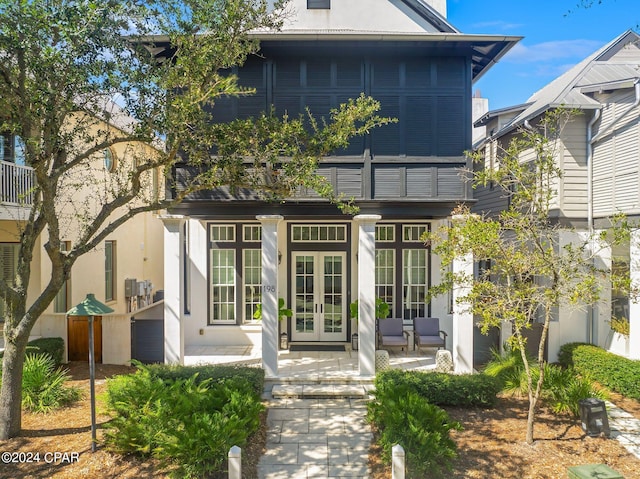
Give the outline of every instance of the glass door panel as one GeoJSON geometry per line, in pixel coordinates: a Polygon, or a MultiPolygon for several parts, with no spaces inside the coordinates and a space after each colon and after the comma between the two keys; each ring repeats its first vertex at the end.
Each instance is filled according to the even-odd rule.
{"type": "Polygon", "coordinates": [[[293,264],[293,295],[295,299],[292,337],[292,341],[346,341],[345,315],[347,314],[347,306],[343,296],[346,289],[346,252],[333,253],[312,252],[314,253],[294,253],[293,264]]]}

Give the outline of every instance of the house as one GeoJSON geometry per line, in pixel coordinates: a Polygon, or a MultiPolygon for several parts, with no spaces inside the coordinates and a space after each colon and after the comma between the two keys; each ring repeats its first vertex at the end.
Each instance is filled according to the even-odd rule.
{"type": "MultiPolygon", "coordinates": [[[[484,154],[486,168],[499,160],[499,153],[522,128],[535,127],[545,112],[558,107],[577,109],[582,112],[567,125],[562,133],[557,165],[564,173],[558,182],[552,216],[556,221],[574,228],[576,232],[596,232],[608,228],[612,215],[622,212],[635,222],[640,218],[640,35],[628,30],[531,96],[525,104],[488,112],[474,124],[486,128],[487,136],[474,147],[484,154]]],[[[548,350],[550,361],[555,361],[561,344],[573,341],[590,342],[635,359],[640,359],[640,305],[607,286],[603,300],[595,307],[585,311],[562,308],[550,327],[548,350]],[[611,318],[625,318],[630,320],[630,336],[619,344],[610,327],[611,318]]],[[[637,262],[640,231],[636,229],[629,244],[601,254],[598,265],[624,271],[637,283],[640,279],[640,266],[637,262]]],[[[476,211],[495,212],[505,207],[505,199],[497,196],[488,188],[479,188],[476,193],[476,211]]],[[[567,232],[560,242],[572,241],[567,232]]]]}
{"type": "MultiPolygon", "coordinates": [[[[158,218],[158,213],[149,212],[138,215],[108,236],[101,246],[79,258],[73,267],[69,278],[53,302],[35,324],[30,337],[61,337],[65,340],[67,360],[88,360],[87,319],[67,318],[65,313],[91,293],[114,310],[113,314],[103,316],[96,324],[96,361],[111,364],[126,364],[133,358],[146,359],[147,350],[136,350],[139,345],[144,346],[141,335],[156,334],[161,335],[161,303],[153,304],[153,296],[163,288],[162,247],[162,223],[158,218]],[[135,317],[153,321],[132,321],[135,317]]],[[[95,155],[83,171],[83,177],[70,175],[60,182],[59,209],[63,244],[69,250],[77,240],[82,224],[80,217],[84,208],[90,209],[99,204],[108,184],[131,169],[136,157],[153,155],[155,147],[138,143],[117,143],[95,155]]],[[[0,272],[5,280],[12,281],[16,273],[18,249],[20,244],[20,230],[27,220],[33,204],[32,189],[35,181],[33,169],[25,163],[21,138],[5,132],[0,134],[0,272]]],[[[37,298],[50,279],[51,263],[43,247],[47,240],[44,232],[36,245],[31,268],[32,272],[27,295],[28,301],[37,298]]],[[[121,111],[113,102],[106,102],[104,108],[111,113],[109,123],[98,119],[91,122],[94,128],[115,133],[127,127],[121,111]]],[[[149,188],[156,188],[151,194],[158,195],[163,180],[156,170],[154,179],[149,179],[149,188]]],[[[0,330],[4,322],[4,304],[0,300],[0,330]]],[[[154,360],[162,360],[162,350],[154,352],[154,360]]]]}
{"type": "MultiPolygon", "coordinates": [[[[250,192],[235,195],[223,188],[188,197],[165,217],[165,360],[181,363],[196,348],[238,345],[260,348],[267,375],[277,376],[277,298],[283,298],[294,314],[279,326],[292,342],[348,343],[358,330],[361,375],[373,375],[374,332],[373,297],[382,297],[391,307],[390,316],[404,318],[406,328],[416,316],[438,316],[452,339],[454,354],[473,355],[472,322],[468,320],[468,330],[456,334],[451,297],[425,302],[428,287],[439,280],[440,262],[420,240],[422,234],[447,220],[457,203],[472,200],[471,190],[459,173],[470,165],[464,153],[472,143],[472,85],[518,41],[519,37],[462,34],[446,20],[446,1],[402,0],[293,0],[291,14],[281,32],[255,32],[261,51],[235,70],[242,85],[256,88],[256,95],[217,102],[215,113],[220,122],[257,115],[273,106],[277,114],[299,115],[307,106],[316,117],[328,116],[329,110],[363,92],[382,102],[381,115],[398,118],[398,122],[377,129],[367,136],[353,140],[349,147],[324,159],[318,172],[329,180],[336,191],[355,199],[361,213],[354,217],[341,214],[337,208],[308,190],[277,204],[264,202],[250,192]],[[360,299],[359,324],[349,318],[349,304],[360,299]],[[257,304],[262,303],[263,322],[252,319],[257,304]]],[[[189,168],[178,164],[175,179],[189,178],[189,168]]],[[[459,363],[469,370],[472,362],[466,355],[459,363]]],[[[163,46],[159,39],[155,51],[163,46]]]]}

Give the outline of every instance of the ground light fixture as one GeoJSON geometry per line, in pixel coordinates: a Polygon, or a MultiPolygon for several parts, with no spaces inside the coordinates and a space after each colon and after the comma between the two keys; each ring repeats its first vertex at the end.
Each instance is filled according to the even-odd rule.
{"type": "Polygon", "coordinates": [[[97,300],[93,293],[89,293],[83,301],[69,310],[66,316],[87,317],[88,319],[89,361],[90,381],[91,422],[91,427],[92,439],[91,448],[92,452],[96,452],[96,422],[95,399],[95,368],[94,345],[94,317],[106,314],[113,313],[113,309],[97,300]]]}
{"type": "Polygon", "coordinates": [[[582,428],[587,435],[592,436],[604,435],[608,437],[610,435],[610,431],[605,402],[596,398],[588,398],[579,401],[581,424],[582,428]]]}

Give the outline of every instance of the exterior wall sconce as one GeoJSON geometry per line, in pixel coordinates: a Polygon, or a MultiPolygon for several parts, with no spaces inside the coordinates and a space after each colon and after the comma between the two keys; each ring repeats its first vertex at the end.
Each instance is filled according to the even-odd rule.
{"type": "Polygon", "coordinates": [[[278,265],[280,265],[282,260],[282,254],[279,250],[278,252],[278,265]]]}

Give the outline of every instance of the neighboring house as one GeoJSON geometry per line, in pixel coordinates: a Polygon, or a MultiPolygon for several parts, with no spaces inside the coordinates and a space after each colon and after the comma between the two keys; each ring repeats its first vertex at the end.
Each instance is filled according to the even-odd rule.
{"type": "MultiPolygon", "coordinates": [[[[609,218],[620,211],[636,222],[640,216],[640,36],[632,31],[627,31],[531,96],[527,103],[486,113],[475,125],[486,127],[487,137],[475,146],[484,153],[486,167],[492,167],[495,161],[499,161],[499,153],[522,128],[535,127],[545,112],[559,106],[582,111],[565,128],[560,139],[558,164],[564,174],[557,185],[553,216],[557,221],[584,232],[606,229],[610,224],[609,218]]],[[[603,302],[586,312],[562,308],[550,328],[548,351],[550,360],[554,362],[560,345],[572,341],[587,341],[636,359],[640,359],[640,306],[621,294],[605,287],[603,302]],[[609,326],[612,317],[630,319],[631,336],[619,345],[609,326]]],[[[635,230],[630,244],[601,254],[600,265],[628,271],[634,281],[640,281],[639,247],[640,231],[635,230]]],[[[506,206],[505,199],[497,196],[488,187],[476,191],[476,211],[495,212],[506,206]]],[[[568,233],[561,241],[572,241],[568,233]]]]}
{"type": "MultiPolygon", "coordinates": [[[[256,95],[217,102],[215,112],[218,122],[258,115],[273,105],[276,113],[297,116],[308,107],[314,115],[327,117],[331,108],[363,92],[382,102],[381,115],[398,118],[398,123],[379,128],[323,161],[319,169],[339,193],[354,197],[362,215],[352,217],[308,191],[281,203],[265,203],[250,192],[235,195],[223,188],[190,196],[165,219],[165,360],[179,362],[198,348],[237,345],[260,347],[268,375],[278,373],[274,362],[277,323],[252,319],[257,306],[267,295],[284,299],[294,315],[282,323],[291,342],[349,342],[357,322],[349,320],[349,304],[364,295],[371,300],[374,289],[366,287],[363,294],[363,280],[375,287],[375,294],[391,305],[390,316],[404,318],[406,328],[416,316],[440,316],[443,326],[455,338],[450,297],[424,302],[429,285],[439,282],[440,260],[419,240],[423,233],[440,225],[459,202],[471,201],[471,190],[461,177],[461,170],[469,166],[465,153],[472,145],[472,85],[521,38],[462,34],[446,21],[446,2],[417,0],[292,0],[293,13],[281,31],[254,34],[261,41],[260,55],[251,56],[237,72],[241,85],[255,87],[256,95]],[[263,257],[278,265],[263,275],[263,257]]],[[[372,326],[360,317],[360,349],[373,354],[372,326]]],[[[178,164],[176,179],[189,178],[189,168],[178,164]]],[[[463,338],[470,343],[464,354],[472,354],[472,333],[463,338]]]]}
{"type": "MultiPolygon", "coordinates": [[[[103,317],[96,325],[96,359],[104,363],[125,364],[136,355],[136,334],[157,334],[162,339],[162,305],[151,306],[154,294],[163,288],[163,242],[162,224],[157,213],[145,213],[137,216],[109,235],[101,247],[82,256],[73,266],[70,277],[46,312],[38,320],[31,333],[32,338],[43,337],[62,337],[66,343],[68,360],[88,360],[87,321],[67,320],[65,313],[92,292],[98,300],[114,309],[114,313],[103,317]],[[159,319],[154,328],[151,322],[132,325],[132,317],[141,317],[159,319]],[[125,283],[129,279],[137,280],[134,289],[131,282],[125,283]]],[[[20,138],[13,135],[0,133],[0,271],[4,278],[10,280],[15,276],[21,226],[27,220],[33,200],[30,193],[34,180],[33,170],[25,162],[20,138]]],[[[153,155],[154,149],[147,145],[128,143],[114,146],[97,155],[89,168],[84,170],[81,178],[68,178],[60,187],[61,228],[64,232],[63,240],[67,248],[71,248],[81,226],[81,209],[101,202],[98,185],[106,185],[109,179],[126,173],[131,167],[135,154],[153,155]]],[[[36,298],[47,284],[51,269],[50,261],[44,250],[46,239],[41,237],[34,253],[28,298],[36,298]]],[[[151,183],[157,196],[164,181],[158,175],[151,183]]],[[[4,305],[0,300],[0,330],[4,321],[4,305]]],[[[161,350],[155,352],[155,360],[163,361],[161,350]]],[[[108,128],[115,129],[125,126],[111,123],[108,128]]],[[[146,350],[138,353],[138,357],[145,359],[146,350]]],[[[116,105],[108,102],[107,107],[116,110],[116,105]]],[[[104,128],[104,123],[97,123],[96,127],[104,128]]]]}

